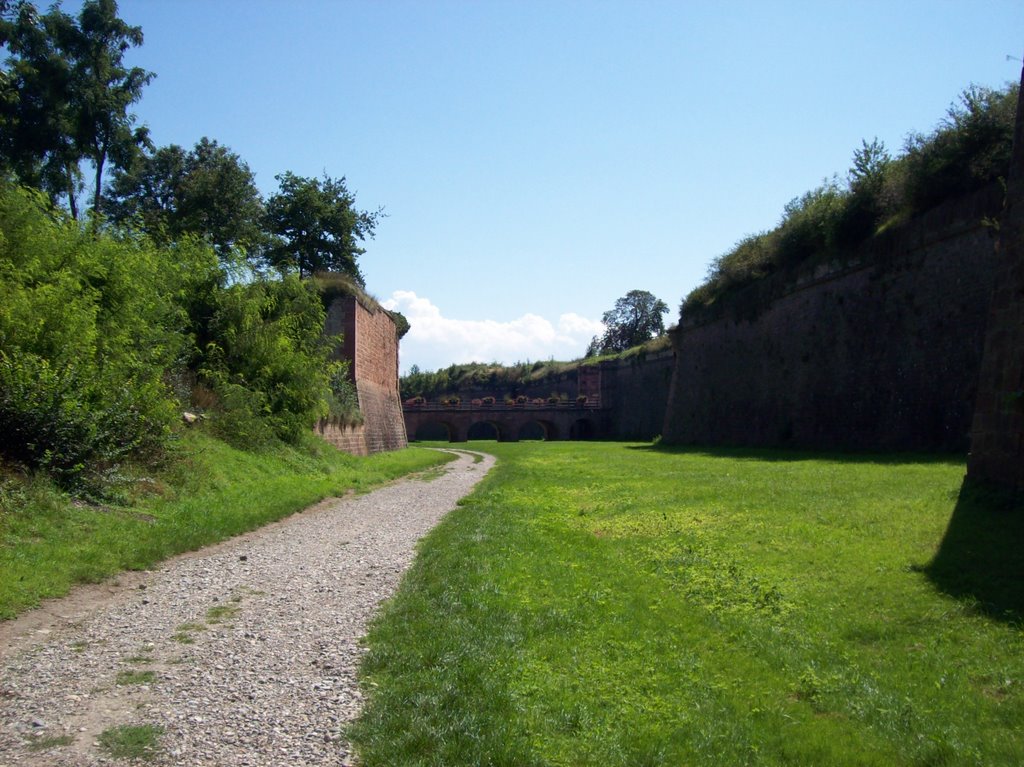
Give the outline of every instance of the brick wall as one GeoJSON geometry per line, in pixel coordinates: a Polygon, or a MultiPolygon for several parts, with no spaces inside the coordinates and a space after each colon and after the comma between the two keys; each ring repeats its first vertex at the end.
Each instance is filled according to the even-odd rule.
{"type": "Polygon", "coordinates": [[[996,263],[992,231],[980,222],[998,211],[1002,193],[995,187],[942,206],[875,241],[843,262],[800,274],[779,274],[722,298],[707,311],[685,320],[672,334],[676,359],[662,433],[666,442],[855,449],[966,450],[996,263]]]}
{"type": "Polygon", "coordinates": [[[349,372],[355,384],[364,421],[360,429],[345,429],[337,425],[325,424],[316,431],[340,448],[355,454],[365,454],[407,447],[407,439],[398,388],[398,344],[395,323],[383,309],[375,306],[365,306],[354,297],[342,296],[334,299],[328,306],[325,333],[343,335],[343,344],[338,354],[352,361],[349,372]]]}
{"type": "Polygon", "coordinates": [[[315,427],[315,432],[323,439],[335,447],[344,452],[354,455],[364,456],[369,454],[365,432],[365,428],[362,424],[353,426],[341,424],[329,419],[321,419],[315,427]]]}

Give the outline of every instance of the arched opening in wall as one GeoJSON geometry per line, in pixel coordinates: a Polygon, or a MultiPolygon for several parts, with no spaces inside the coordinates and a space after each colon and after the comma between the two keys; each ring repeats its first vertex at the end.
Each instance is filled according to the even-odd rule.
{"type": "Polygon", "coordinates": [[[523,424],[519,429],[517,438],[521,441],[527,441],[531,440],[538,441],[546,440],[550,438],[544,424],[538,421],[534,421],[523,424]]]}
{"type": "Polygon", "coordinates": [[[499,436],[499,431],[495,424],[484,421],[473,423],[467,433],[467,439],[471,441],[474,440],[498,440],[499,436]]]}
{"type": "Polygon", "coordinates": [[[414,437],[414,441],[451,441],[451,431],[447,424],[440,422],[429,422],[418,425],[414,437]]]}
{"type": "Polygon", "coordinates": [[[588,440],[593,439],[594,431],[593,422],[589,419],[578,419],[572,426],[570,430],[570,439],[579,440],[588,440]]]}
{"type": "Polygon", "coordinates": [[[547,441],[560,439],[557,426],[552,422],[544,420],[538,420],[523,424],[519,429],[518,434],[519,441],[528,440],[545,440],[547,441]]]}

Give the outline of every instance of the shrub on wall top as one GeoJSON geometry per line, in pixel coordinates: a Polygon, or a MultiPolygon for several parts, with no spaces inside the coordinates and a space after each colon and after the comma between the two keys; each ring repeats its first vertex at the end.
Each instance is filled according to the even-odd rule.
{"type": "Polygon", "coordinates": [[[853,154],[853,165],[844,184],[836,177],[786,204],[780,223],[774,229],[743,238],[730,251],[712,260],[705,282],[692,291],[682,302],[681,313],[697,312],[733,288],[816,259],[828,259],[852,250],[874,235],[946,201],[969,193],[1004,178],[1009,167],[1019,86],[1012,85],[1000,91],[972,86],[961,94],[959,103],[950,107],[947,116],[931,134],[914,134],[908,139],[902,155],[892,158],[880,141],[865,142],[853,154]]]}

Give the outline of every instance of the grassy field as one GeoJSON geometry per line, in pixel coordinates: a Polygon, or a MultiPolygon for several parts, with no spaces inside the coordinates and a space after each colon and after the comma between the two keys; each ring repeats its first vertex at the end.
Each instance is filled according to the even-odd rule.
{"type": "Polygon", "coordinates": [[[124,569],[143,569],[169,556],[227,538],[291,514],[323,498],[368,489],[407,473],[442,464],[449,457],[433,451],[410,449],[361,458],[346,455],[311,437],[303,449],[283,447],[256,453],[238,451],[197,431],[187,432],[163,471],[151,477],[135,477],[123,503],[102,505],[73,502],[44,479],[25,482],[0,476],[0,619],[10,618],[47,597],[64,595],[74,583],[99,581],[124,569]]]}
{"type": "Polygon", "coordinates": [[[483,443],[500,458],[498,466],[471,497],[426,539],[404,585],[373,626],[361,675],[369,704],[350,732],[366,766],[379,765],[1024,765],[1024,509],[999,509],[991,500],[960,492],[964,466],[960,459],[870,456],[813,456],[778,452],[680,451],[610,443],[483,443]]]}

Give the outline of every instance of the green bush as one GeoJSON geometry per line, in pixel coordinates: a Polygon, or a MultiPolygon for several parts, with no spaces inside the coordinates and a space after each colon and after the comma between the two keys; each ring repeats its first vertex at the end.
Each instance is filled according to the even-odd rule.
{"type": "Polygon", "coordinates": [[[351,360],[342,360],[332,363],[330,370],[328,404],[329,415],[345,424],[355,425],[363,423],[363,416],[360,409],[356,387],[349,377],[351,364],[351,360]]]}
{"type": "Polygon", "coordinates": [[[156,449],[163,443],[175,414],[174,400],[163,379],[187,355],[186,317],[174,300],[188,275],[202,270],[205,251],[183,248],[173,257],[142,242],[92,231],[49,205],[40,193],[4,185],[0,190],[0,420],[4,425],[0,439],[0,454],[30,467],[47,469],[66,488],[87,485],[130,454],[156,449]]]}
{"type": "Polygon", "coordinates": [[[216,428],[227,440],[240,445],[251,444],[259,435],[276,437],[294,444],[309,430],[316,419],[328,414],[328,398],[335,368],[329,361],[331,342],[323,336],[324,310],[317,289],[292,274],[280,279],[233,285],[219,292],[217,305],[209,322],[209,335],[199,372],[200,378],[212,388],[220,400],[220,406],[213,419],[216,428]],[[266,429],[257,424],[261,419],[266,429]]]}
{"type": "Polygon", "coordinates": [[[708,269],[708,280],[702,288],[706,288],[709,283],[725,287],[765,276],[775,269],[776,234],[769,232],[763,232],[743,238],[731,251],[716,258],[708,269]]]}
{"type": "Polygon", "coordinates": [[[1002,91],[973,86],[961,93],[960,104],[951,106],[945,119],[933,133],[927,136],[913,134],[907,141],[905,156],[906,169],[902,203],[914,212],[924,210],[946,199],[968,193],[1006,175],[1011,154],[1019,86],[1013,86],[1002,91]]]}
{"type": "Polygon", "coordinates": [[[0,442],[0,450],[7,458],[32,467],[45,469],[66,486],[91,485],[104,470],[115,467],[130,454],[150,451],[161,446],[175,410],[165,388],[158,380],[115,379],[107,381],[86,365],[56,369],[44,358],[14,348],[9,352],[0,352],[0,420],[5,426],[0,442]]]}
{"type": "Polygon", "coordinates": [[[266,397],[261,391],[231,381],[228,375],[221,370],[203,370],[207,382],[216,394],[216,406],[211,419],[212,428],[216,435],[231,445],[240,449],[258,450],[269,446],[277,436],[272,424],[265,417],[269,411],[266,397]]]}
{"type": "Polygon", "coordinates": [[[188,236],[165,248],[131,232],[84,226],[53,207],[40,193],[5,185],[0,194],[0,458],[49,473],[65,488],[102,494],[104,479],[126,459],[156,454],[165,443],[184,398],[208,409],[213,429],[239,447],[260,447],[278,438],[294,444],[309,432],[316,418],[329,413],[350,423],[360,421],[357,398],[345,363],[329,359],[335,340],[323,337],[324,311],[318,288],[293,276],[230,285],[211,248],[188,236]]]}
{"type": "Polygon", "coordinates": [[[838,235],[839,223],[843,217],[849,195],[841,189],[837,181],[833,179],[785,205],[783,219],[776,231],[774,260],[779,266],[786,267],[802,262],[817,254],[832,254],[843,246],[853,244],[840,242],[838,235]]]}

